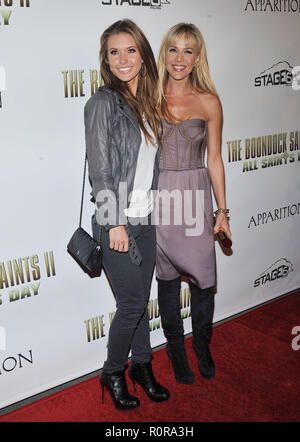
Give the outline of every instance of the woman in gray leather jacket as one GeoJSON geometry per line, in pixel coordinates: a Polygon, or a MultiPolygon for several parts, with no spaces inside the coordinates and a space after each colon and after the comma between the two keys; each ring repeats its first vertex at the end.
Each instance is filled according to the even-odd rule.
{"type": "Polygon", "coordinates": [[[106,85],[100,88],[87,102],[85,108],[85,128],[89,175],[96,204],[96,212],[92,220],[94,238],[99,236],[99,225],[101,225],[101,244],[103,252],[103,265],[116,297],[117,310],[110,327],[108,343],[108,354],[101,373],[102,401],[105,386],[109,392],[117,409],[137,408],[140,404],[139,399],[129,394],[124,373],[130,347],[133,358],[128,372],[135,388],[135,382],[140,384],[151,400],[159,402],[169,399],[169,392],[156,381],[151,366],[152,353],[149,330],[148,303],[155,260],[156,248],[155,226],[151,222],[151,214],[153,210],[153,199],[152,190],[157,188],[159,151],[157,140],[158,136],[159,120],[153,95],[158,77],[155,59],[148,41],[140,29],[131,20],[121,20],[112,25],[102,33],[100,55],[101,75],[106,85]]]}

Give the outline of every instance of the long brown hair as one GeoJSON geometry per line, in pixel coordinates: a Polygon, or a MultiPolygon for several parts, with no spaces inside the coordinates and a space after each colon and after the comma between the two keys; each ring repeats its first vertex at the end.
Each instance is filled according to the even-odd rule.
{"type": "Polygon", "coordinates": [[[154,56],[150,44],[142,31],[135,23],[128,19],[124,19],[114,23],[103,32],[100,43],[100,63],[101,75],[105,84],[112,88],[122,95],[137,118],[140,126],[147,140],[152,140],[143,120],[143,115],[153,132],[157,140],[160,121],[159,115],[157,110],[155,97],[158,79],[158,72],[154,56]],[[132,36],[140,53],[143,62],[139,78],[136,96],[133,95],[127,86],[126,82],[122,81],[112,74],[109,67],[107,55],[107,45],[109,37],[120,33],[127,33],[132,36]]]}
{"type": "Polygon", "coordinates": [[[190,75],[190,82],[193,89],[198,92],[207,92],[212,94],[218,96],[214,83],[210,75],[205,44],[204,39],[199,29],[195,25],[188,23],[179,23],[170,28],[170,29],[164,37],[161,44],[158,60],[158,71],[159,75],[158,88],[158,105],[161,111],[161,115],[166,117],[171,120],[174,119],[168,110],[165,94],[165,89],[168,81],[169,75],[166,69],[165,63],[166,53],[167,49],[179,38],[184,35],[186,41],[190,47],[194,46],[199,56],[199,60],[190,75]]]}

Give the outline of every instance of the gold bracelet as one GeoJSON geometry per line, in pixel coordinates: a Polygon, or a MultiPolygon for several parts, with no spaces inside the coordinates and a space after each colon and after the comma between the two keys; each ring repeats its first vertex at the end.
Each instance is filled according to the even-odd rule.
{"type": "Polygon", "coordinates": [[[222,213],[227,216],[229,213],[229,209],[220,208],[214,212],[215,217],[216,216],[221,213],[222,213]]]}

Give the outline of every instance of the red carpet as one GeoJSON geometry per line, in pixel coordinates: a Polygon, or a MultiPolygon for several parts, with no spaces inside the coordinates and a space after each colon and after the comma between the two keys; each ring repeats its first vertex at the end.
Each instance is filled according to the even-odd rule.
{"type": "MultiPolygon", "coordinates": [[[[191,338],[186,340],[186,346],[191,366],[196,376],[195,385],[187,386],[175,382],[173,373],[169,374],[167,357],[164,349],[154,353],[153,367],[159,381],[171,391],[171,397],[168,402],[157,404],[150,401],[139,386],[137,392],[142,404],[139,409],[128,411],[116,411],[106,391],[104,405],[100,403],[100,384],[97,376],[0,417],[0,422],[224,422],[300,422],[300,349],[296,351],[292,349],[291,342],[294,337],[291,333],[294,326],[300,326],[300,292],[284,297],[235,319],[214,327],[211,347],[216,367],[216,377],[211,380],[203,379],[198,371],[196,358],[192,349],[191,338]]],[[[133,386],[129,383],[129,390],[133,393],[133,386]]]]}

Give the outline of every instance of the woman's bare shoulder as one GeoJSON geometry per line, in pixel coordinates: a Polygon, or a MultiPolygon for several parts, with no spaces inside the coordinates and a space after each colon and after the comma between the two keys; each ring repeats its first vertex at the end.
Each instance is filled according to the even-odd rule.
{"type": "Polygon", "coordinates": [[[202,107],[209,118],[213,116],[220,115],[221,117],[222,113],[222,105],[220,100],[219,97],[211,93],[205,92],[201,92],[196,95],[198,101],[200,106],[202,107]]]}

